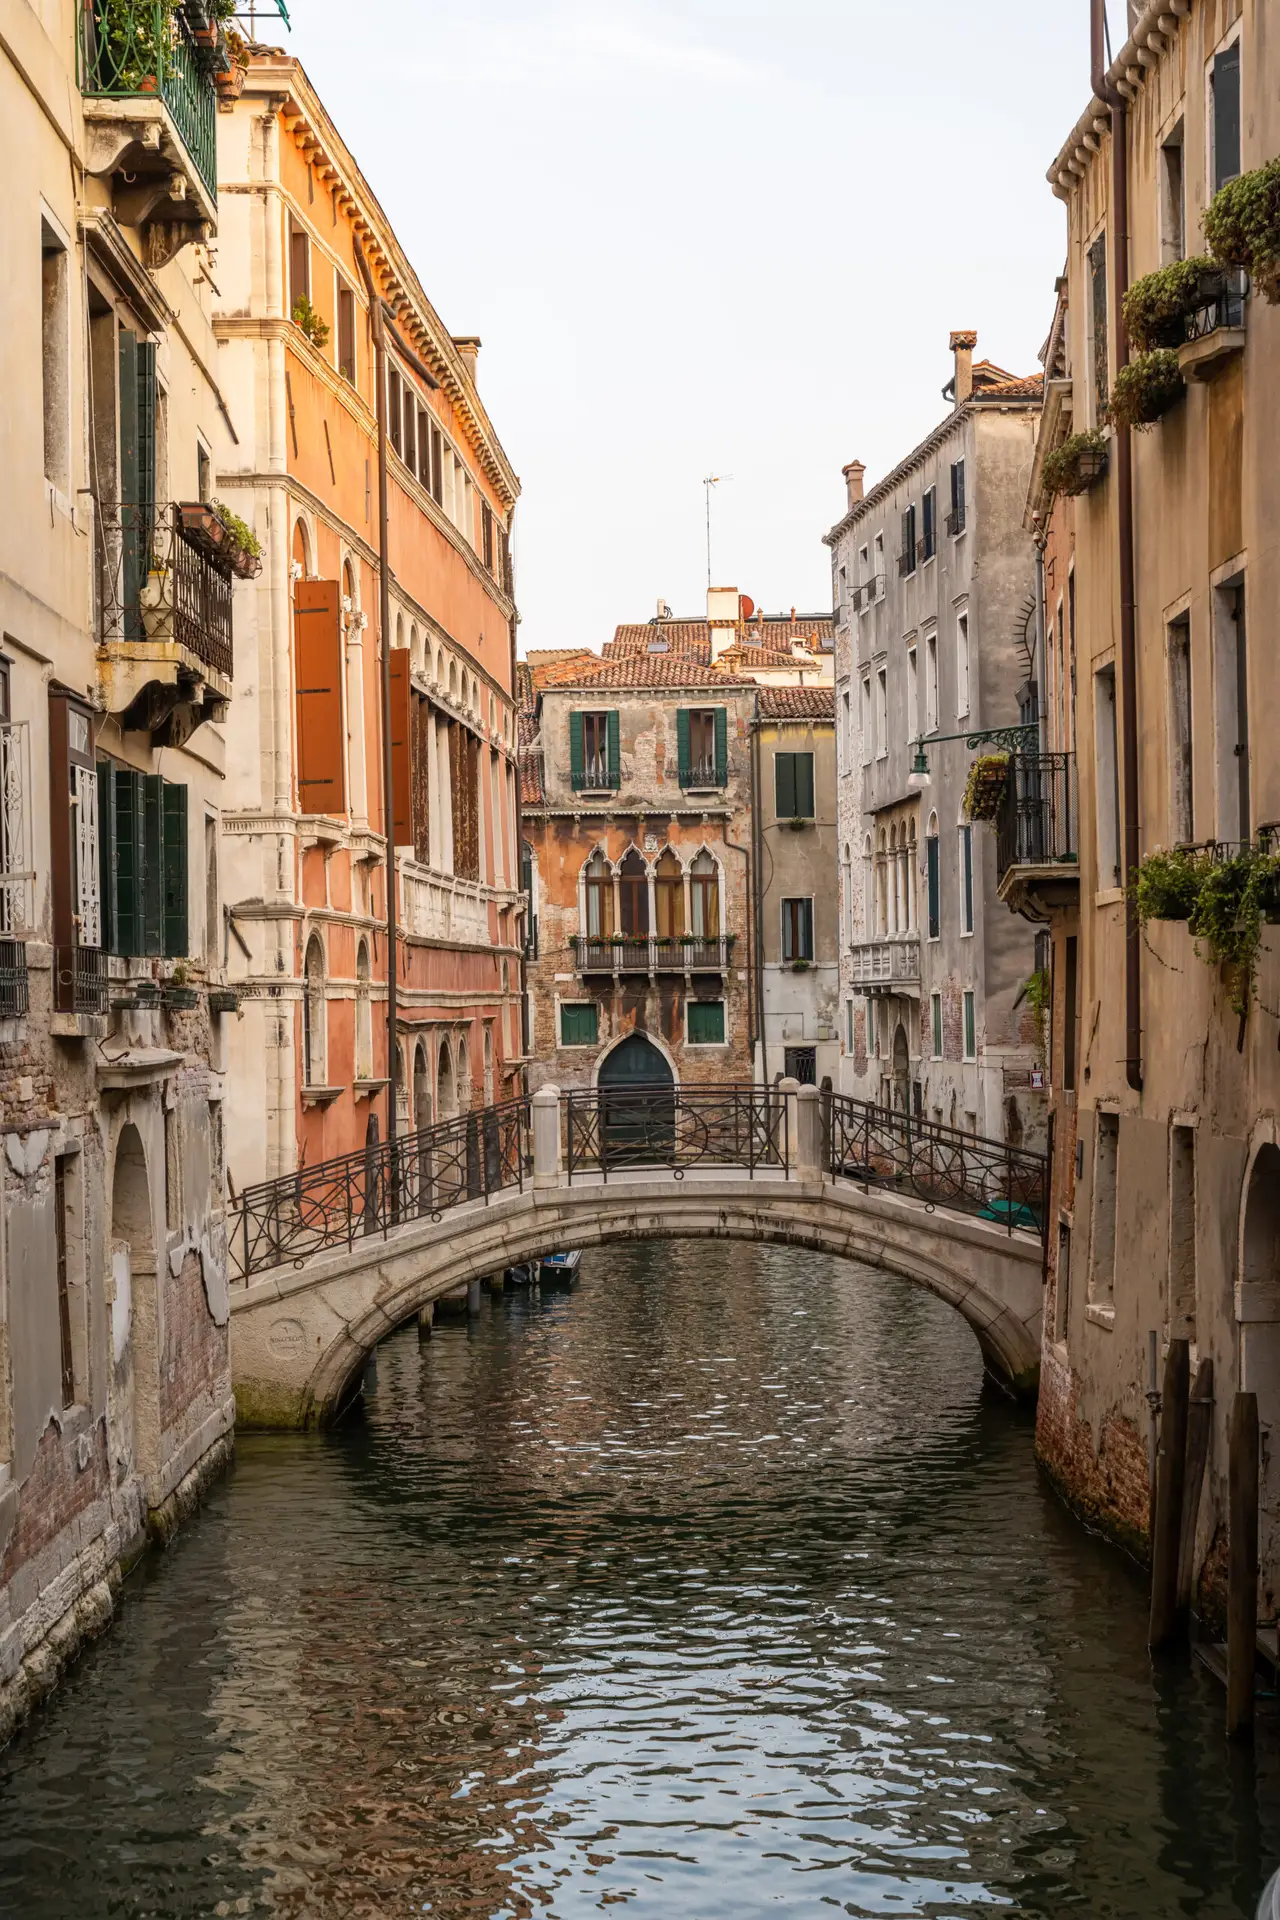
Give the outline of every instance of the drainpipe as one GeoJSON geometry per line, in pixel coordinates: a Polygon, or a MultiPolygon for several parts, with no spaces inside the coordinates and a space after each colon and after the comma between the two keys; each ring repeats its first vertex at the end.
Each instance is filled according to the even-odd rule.
{"type": "Polygon", "coordinates": [[[382,309],[363,246],[356,246],[355,256],[367,293],[375,357],[376,406],[379,491],[379,597],[384,831],[386,839],[386,925],[388,985],[387,1009],[388,1077],[387,1144],[394,1157],[398,1116],[398,960],[394,804],[391,740],[390,590],[388,498],[386,345],[382,309]]]}
{"type": "Polygon", "coordinates": [[[761,1050],[761,1084],[768,1087],[769,1077],[763,960],[763,829],[761,817],[760,746],[758,705],[752,719],[750,739],[751,824],[750,880],[753,899],[750,929],[751,946],[749,964],[753,966],[756,978],[757,1027],[761,1050]]]}
{"type": "Polygon", "coordinates": [[[1036,635],[1035,669],[1037,689],[1037,709],[1039,750],[1042,757],[1050,750],[1048,735],[1048,692],[1046,666],[1046,616],[1045,603],[1044,532],[1037,513],[1033,538],[1035,555],[1036,635]]]}
{"type": "MultiPolygon", "coordinates": [[[[1123,865],[1126,886],[1125,935],[1126,1079],[1135,1092],[1142,1089],[1141,951],[1136,907],[1128,887],[1140,859],[1134,529],[1132,441],[1130,428],[1114,428],[1118,523],[1118,565],[1120,592],[1120,670],[1122,737],[1123,865]]],[[[1129,362],[1129,344],[1123,316],[1123,301],[1129,282],[1129,228],[1126,102],[1106,75],[1104,46],[1105,0],[1091,0],[1092,79],[1095,94],[1110,107],[1112,128],[1111,226],[1115,284],[1117,371],[1129,362]]]]}

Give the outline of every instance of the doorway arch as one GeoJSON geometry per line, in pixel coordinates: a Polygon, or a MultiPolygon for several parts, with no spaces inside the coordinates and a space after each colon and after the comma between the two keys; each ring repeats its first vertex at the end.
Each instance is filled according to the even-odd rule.
{"type": "Polygon", "coordinates": [[[456,1099],[451,1050],[448,1037],[441,1039],[438,1058],[436,1116],[440,1122],[454,1117],[456,1110],[456,1099]]]}
{"type": "Polygon", "coordinates": [[[908,1110],[910,1101],[910,1057],[909,1044],[904,1024],[899,1020],[894,1033],[892,1051],[893,1105],[895,1109],[904,1113],[908,1110]]]}
{"type": "Polygon", "coordinates": [[[412,1090],[413,1098],[413,1126],[416,1131],[421,1131],[431,1126],[433,1120],[431,1076],[427,1048],[420,1039],[414,1051],[412,1090]]]}
{"type": "Polygon", "coordinates": [[[131,1374],[133,1465],[144,1481],[156,1471],[159,1455],[159,1324],[155,1246],[151,1192],[145,1149],[138,1127],[130,1121],[122,1127],[117,1141],[112,1183],[111,1258],[115,1298],[111,1310],[113,1353],[116,1366],[131,1374]]]}
{"type": "Polygon", "coordinates": [[[676,1077],[666,1056],[645,1034],[633,1032],[613,1047],[600,1063],[597,1079],[598,1086],[603,1089],[617,1089],[642,1085],[652,1087],[674,1087],[676,1077]]]}
{"type": "Polygon", "coordinates": [[[601,1097],[601,1120],[605,1155],[615,1164],[640,1163],[648,1153],[670,1150],[675,1134],[675,1076],[667,1058],[646,1035],[634,1031],[612,1048],[600,1064],[596,1083],[601,1097]]]}

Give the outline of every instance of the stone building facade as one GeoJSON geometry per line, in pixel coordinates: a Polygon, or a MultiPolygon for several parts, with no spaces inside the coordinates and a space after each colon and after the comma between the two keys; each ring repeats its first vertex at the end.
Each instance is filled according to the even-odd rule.
{"type": "Polygon", "coordinates": [[[1079,920],[1054,929],[1053,1006],[1063,1107],[1075,1093],[1075,1160],[1056,1168],[1039,1424],[1040,1453],[1072,1502],[1139,1549],[1147,1540],[1151,1362],[1177,1336],[1213,1366],[1212,1439],[1193,1546],[1196,1594],[1210,1616],[1222,1603],[1227,1527],[1227,1424],[1236,1391],[1256,1393],[1262,1438],[1259,1620],[1274,1620],[1280,1600],[1280,950],[1273,925],[1263,925],[1253,996],[1227,968],[1210,965],[1184,920],[1137,925],[1128,885],[1153,851],[1195,845],[1214,868],[1230,855],[1254,861],[1276,845],[1280,769],[1265,732],[1280,695],[1271,625],[1277,594],[1274,464],[1280,317],[1258,293],[1230,280],[1192,302],[1174,346],[1185,385],[1149,432],[1130,434],[1105,423],[1106,395],[1129,351],[1117,298],[1125,285],[1181,257],[1203,253],[1203,213],[1217,189],[1280,152],[1280,67],[1262,0],[1202,0],[1192,9],[1148,6],[1070,135],[1049,174],[1067,214],[1067,395],[1072,429],[1104,428],[1106,464],[1073,504],[1079,818],[1079,920]],[[1116,158],[1127,177],[1127,259],[1117,252],[1116,158]],[[1123,113],[1123,153],[1114,153],[1114,113],[1123,113]]]}
{"type": "Polygon", "coordinates": [[[513,591],[510,540],[518,482],[477,391],[478,338],[448,334],[364,176],[297,60],[263,47],[253,52],[238,103],[218,120],[224,208],[215,321],[227,422],[219,443],[220,489],[267,546],[267,564],[248,605],[242,648],[251,665],[234,691],[224,882],[233,925],[232,968],[245,1000],[233,1042],[231,1171],[238,1187],[386,1139],[389,1084],[381,647],[390,647],[398,940],[398,1124],[404,1132],[521,1090],[521,962],[513,591]],[[386,340],[390,633],[379,633],[379,515],[375,356],[367,287],[380,299],[386,340]]]}
{"type": "Polygon", "coordinates": [[[835,690],[840,795],[838,861],[842,893],[840,1090],[968,1130],[1033,1145],[1043,1139],[1043,1097],[1035,1088],[1038,1048],[1026,986],[1036,967],[1034,937],[1011,921],[997,899],[995,845],[989,829],[966,820],[963,805],[975,735],[1016,726],[1027,716],[1034,662],[1034,562],[1022,521],[1042,385],[973,359],[976,334],[953,333],[952,410],[927,438],[868,493],[860,461],[846,468],[847,512],[825,537],[832,554],[837,626],[835,690]]]}
{"type": "Polygon", "coordinates": [[[76,1645],[110,1619],[123,1571],[150,1534],[165,1537],[229,1456],[234,1415],[229,1368],[222,1113],[234,997],[226,994],[220,841],[227,749],[225,715],[238,668],[233,633],[255,558],[212,507],[213,455],[220,428],[211,287],[219,210],[214,149],[215,81],[197,59],[185,10],[173,17],[168,46],[144,45],[124,68],[89,10],[64,0],[38,8],[17,0],[0,37],[0,147],[9,186],[0,340],[4,511],[0,516],[0,1406],[0,1739],[53,1682],[76,1645]]]}

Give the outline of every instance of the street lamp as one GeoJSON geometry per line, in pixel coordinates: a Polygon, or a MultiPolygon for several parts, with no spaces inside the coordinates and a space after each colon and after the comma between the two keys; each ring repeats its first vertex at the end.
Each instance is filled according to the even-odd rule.
{"type": "Polygon", "coordinates": [[[906,786],[910,789],[918,791],[927,789],[931,783],[931,778],[929,764],[925,753],[923,740],[917,742],[916,752],[912,768],[907,778],[906,786]]]}

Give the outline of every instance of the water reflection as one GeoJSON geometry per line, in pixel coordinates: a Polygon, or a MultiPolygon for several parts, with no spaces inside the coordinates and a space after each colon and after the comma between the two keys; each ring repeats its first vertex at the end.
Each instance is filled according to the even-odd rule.
{"type": "Polygon", "coordinates": [[[1272,1755],[1227,1762],[1213,1686],[1180,1666],[1151,1676],[1140,1579],[1063,1517],[1035,1478],[1026,1420],[983,1398],[976,1345],[952,1312],[904,1283],[811,1255],[686,1245],[590,1255],[574,1296],[509,1295],[420,1349],[412,1331],[385,1345],[364,1420],[325,1440],[244,1440],[236,1476],[173,1552],[151,1566],[119,1629],[0,1764],[0,1910],[17,1914],[285,1915],[581,1916],[618,1905],[643,1920],[781,1912],[953,1916],[988,1908],[1025,1915],[1245,1915],[1280,1851],[1272,1755]]]}

